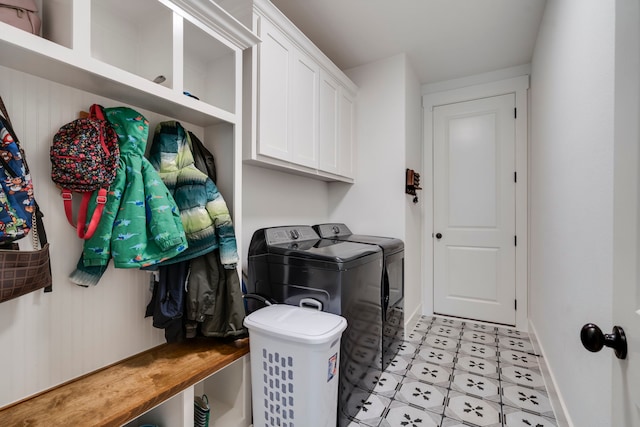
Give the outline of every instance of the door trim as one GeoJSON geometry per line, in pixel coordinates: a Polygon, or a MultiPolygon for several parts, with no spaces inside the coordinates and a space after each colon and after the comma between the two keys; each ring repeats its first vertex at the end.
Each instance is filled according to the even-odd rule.
{"type": "Polygon", "coordinates": [[[516,138],[516,169],[517,173],[516,198],[516,232],[517,236],[516,259],[516,293],[517,307],[515,328],[524,331],[528,331],[528,160],[528,105],[527,94],[529,86],[529,76],[525,75],[489,83],[476,85],[424,95],[422,99],[423,113],[424,163],[426,170],[423,176],[425,189],[431,189],[424,194],[424,217],[423,254],[426,271],[432,274],[425,274],[422,291],[423,299],[423,315],[433,315],[433,297],[434,293],[433,274],[434,241],[432,236],[434,212],[433,185],[433,108],[437,106],[512,93],[514,93],[517,112],[517,118],[515,126],[516,138]]]}

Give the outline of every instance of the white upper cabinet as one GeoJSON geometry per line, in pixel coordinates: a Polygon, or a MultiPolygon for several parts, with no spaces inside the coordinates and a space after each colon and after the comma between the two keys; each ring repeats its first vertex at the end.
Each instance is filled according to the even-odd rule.
{"type": "Polygon", "coordinates": [[[339,119],[338,115],[341,89],[338,81],[326,72],[322,70],[320,78],[319,105],[319,169],[329,173],[339,174],[339,131],[338,127],[339,119]]]}
{"type": "Polygon", "coordinates": [[[296,50],[293,65],[293,81],[291,87],[291,104],[292,108],[291,133],[293,145],[293,163],[313,168],[318,167],[318,86],[320,69],[318,64],[302,51],[296,50]]]}
{"type": "Polygon", "coordinates": [[[326,72],[321,72],[319,102],[319,169],[323,172],[348,177],[356,176],[353,160],[355,158],[354,151],[356,147],[354,130],[355,110],[355,102],[352,93],[339,83],[336,79],[326,72]]]}
{"type": "Polygon", "coordinates": [[[279,169],[288,172],[305,175],[324,180],[353,182],[353,154],[355,139],[353,133],[354,103],[357,87],[325,55],[278,10],[268,0],[254,0],[254,28],[261,41],[245,59],[245,95],[244,106],[252,121],[245,120],[244,137],[244,160],[255,165],[279,169]]]}
{"type": "Polygon", "coordinates": [[[260,37],[262,41],[260,45],[260,73],[258,77],[259,90],[257,99],[258,109],[261,113],[257,120],[258,126],[257,143],[260,154],[287,161],[291,161],[293,157],[293,150],[290,133],[291,117],[290,87],[292,86],[292,69],[294,53],[294,46],[285,35],[267,20],[261,20],[260,37]]]}
{"type": "Polygon", "coordinates": [[[355,164],[354,164],[356,144],[352,142],[355,141],[355,101],[349,92],[342,90],[339,101],[339,123],[338,128],[339,142],[339,157],[338,161],[340,174],[346,176],[355,176],[355,164]]]}

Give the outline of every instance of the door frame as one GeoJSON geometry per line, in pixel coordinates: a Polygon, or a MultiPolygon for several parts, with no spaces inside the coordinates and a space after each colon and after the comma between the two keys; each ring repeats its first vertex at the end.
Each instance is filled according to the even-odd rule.
{"type": "Polygon", "coordinates": [[[434,266],[433,261],[434,257],[433,222],[434,215],[433,138],[433,108],[437,106],[514,93],[517,112],[517,119],[515,124],[516,164],[517,177],[516,194],[516,230],[517,240],[515,268],[517,309],[515,327],[519,330],[528,331],[528,131],[528,102],[529,76],[525,75],[512,78],[450,90],[426,94],[422,98],[423,115],[424,165],[427,169],[424,174],[424,216],[423,253],[425,269],[424,281],[422,289],[422,315],[433,315],[433,301],[434,289],[433,276],[434,266]]]}

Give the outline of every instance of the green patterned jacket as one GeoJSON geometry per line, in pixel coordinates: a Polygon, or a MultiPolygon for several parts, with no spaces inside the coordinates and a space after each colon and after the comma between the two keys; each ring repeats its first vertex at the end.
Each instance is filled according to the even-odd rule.
{"type": "MultiPolygon", "coordinates": [[[[97,230],[91,239],[84,243],[83,261],[85,266],[105,266],[112,256],[116,268],[134,268],[149,267],[172,258],[186,250],[187,242],[175,201],[153,167],[144,156],[148,135],[149,124],[146,118],[136,111],[128,107],[104,108],[106,119],[115,129],[119,139],[120,152],[120,163],[115,180],[110,187],[104,211],[97,230]]],[[[89,207],[89,216],[95,207],[95,197],[89,207]]]]}
{"type": "Polygon", "coordinates": [[[159,124],[156,128],[149,155],[149,159],[176,201],[188,243],[188,249],[176,257],[162,263],[164,265],[195,258],[219,248],[221,261],[225,268],[235,268],[238,261],[237,247],[233,225],[227,205],[215,184],[207,175],[196,168],[187,133],[180,123],[175,121],[168,121],[159,124]]]}

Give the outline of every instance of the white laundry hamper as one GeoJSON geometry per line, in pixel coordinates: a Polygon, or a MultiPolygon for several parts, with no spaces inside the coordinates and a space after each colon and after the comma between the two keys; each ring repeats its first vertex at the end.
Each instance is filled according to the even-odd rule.
{"type": "Polygon", "coordinates": [[[280,304],[274,304],[255,311],[245,318],[244,325],[249,329],[252,390],[253,427],[336,427],[341,334],[346,329],[347,323],[343,317],[313,309],[280,304]]]}

